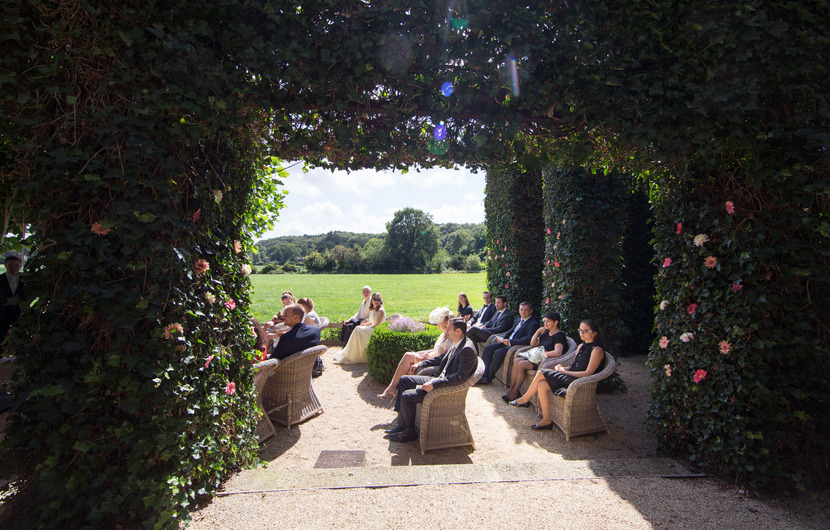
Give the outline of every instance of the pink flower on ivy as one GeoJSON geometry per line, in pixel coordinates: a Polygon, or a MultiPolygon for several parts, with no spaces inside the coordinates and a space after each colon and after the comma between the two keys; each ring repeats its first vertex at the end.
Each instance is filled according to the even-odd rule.
{"type": "Polygon", "coordinates": [[[672,262],[671,258],[667,257],[664,261],[662,267],[663,265],[663,268],[669,267],[672,263],[672,262]]]}
{"type": "Polygon", "coordinates": [[[717,264],[717,258],[713,256],[709,256],[705,258],[704,263],[705,266],[710,269],[714,268],[717,264]]]}
{"type": "Polygon", "coordinates": [[[183,333],[183,328],[181,324],[177,323],[172,323],[165,327],[164,338],[167,339],[171,339],[173,332],[183,333]]]}
{"type": "Polygon", "coordinates": [[[197,209],[197,210],[193,215],[192,219],[193,223],[197,223],[200,219],[201,215],[201,209],[197,209]]]}
{"type": "Polygon", "coordinates": [[[546,298],[546,304],[550,304],[550,298],[548,298],[550,297],[546,298]]]}
{"type": "Polygon", "coordinates": [[[233,244],[234,251],[236,254],[240,253],[242,249],[242,245],[240,241],[239,240],[235,240],[233,244]]]}
{"type": "Polygon", "coordinates": [[[699,383],[701,381],[706,378],[707,374],[706,370],[700,369],[694,373],[693,378],[693,379],[695,383],[699,383]]]}
{"type": "Polygon", "coordinates": [[[677,234],[681,234],[683,226],[681,222],[677,223],[676,232],[677,234]]]}
{"type": "Polygon", "coordinates": [[[695,246],[700,247],[704,245],[705,243],[709,241],[709,236],[706,234],[699,234],[694,237],[694,238],[693,242],[695,246]]]}
{"type": "Polygon", "coordinates": [[[680,339],[682,342],[687,343],[694,339],[694,333],[690,332],[686,332],[682,334],[681,333],[680,339]]]}
{"type": "Polygon", "coordinates": [[[488,257],[490,254],[491,256],[491,252],[489,249],[487,252],[488,257]]]}
{"type": "Polygon", "coordinates": [[[725,206],[726,210],[728,214],[733,214],[735,211],[734,203],[731,201],[726,201],[725,206]]]}
{"type": "Polygon", "coordinates": [[[206,367],[204,368],[208,368],[209,365],[212,360],[215,356],[215,354],[211,354],[207,359],[207,360],[204,366],[206,367]]]}
{"type": "Polygon", "coordinates": [[[547,265],[550,266],[551,262],[551,261],[549,258],[547,261],[547,265]]]}
{"type": "Polygon", "coordinates": [[[232,395],[235,393],[236,387],[234,382],[228,382],[225,391],[228,396],[232,395]]]}
{"type": "Polygon", "coordinates": [[[194,267],[195,272],[199,275],[207,271],[210,267],[208,262],[204,259],[200,259],[195,262],[194,267]]]}
{"type": "Polygon", "coordinates": [[[699,306],[695,303],[691,303],[693,304],[689,304],[687,309],[689,314],[692,315],[695,313],[699,306]]]}
{"type": "Polygon", "coordinates": [[[546,272],[544,269],[542,272],[543,276],[546,276],[546,272]]]}
{"type": "Polygon", "coordinates": [[[497,246],[498,245],[500,244],[500,240],[498,238],[496,241],[497,246]]]}
{"type": "Polygon", "coordinates": [[[101,236],[106,235],[112,230],[110,229],[104,229],[100,223],[96,222],[91,225],[91,231],[96,234],[101,236]]]}
{"type": "Polygon", "coordinates": [[[725,355],[728,354],[732,347],[730,343],[726,341],[720,341],[718,346],[721,353],[725,355]]]}
{"type": "Polygon", "coordinates": [[[659,340],[659,344],[660,348],[665,349],[667,348],[669,344],[669,339],[664,336],[659,340]]]}
{"type": "Polygon", "coordinates": [[[509,277],[510,277],[510,272],[508,272],[510,271],[506,272],[506,276],[509,277]]]}
{"type": "Polygon", "coordinates": [[[558,261],[554,261],[554,265],[557,269],[558,268],[560,267],[560,263],[558,261]]]}
{"type": "Polygon", "coordinates": [[[669,364],[665,364],[664,367],[665,372],[668,377],[671,377],[672,373],[671,367],[669,364]]]}
{"type": "Polygon", "coordinates": [[[734,292],[738,292],[742,290],[743,289],[743,285],[740,283],[735,282],[731,287],[731,290],[734,292]]]}
{"type": "Polygon", "coordinates": [[[509,288],[509,284],[506,284],[505,287],[506,289],[509,288]]]}
{"type": "Polygon", "coordinates": [[[233,310],[236,308],[236,304],[234,300],[232,299],[228,299],[224,304],[228,309],[233,310]]]}
{"type": "Polygon", "coordinates": [[[504,250],[505,251],[507,251],[507,247],[505,245],[504,250]]]}
{"type": "Polygon", "coordinates": [[[546,230],[548,235],[551,235],[551,229],[548,227],[546,230]]]}

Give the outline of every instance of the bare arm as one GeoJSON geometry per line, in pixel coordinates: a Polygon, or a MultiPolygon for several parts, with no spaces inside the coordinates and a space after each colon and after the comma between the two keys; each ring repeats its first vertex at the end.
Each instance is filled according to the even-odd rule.
{"type": "Polygon", "coordinates": [[[545,331],[545,327],[539,327],[533,335],[530,341],[530,342],[529,346],[534,347],[538,346],[540,338],[540,335],[545,331]]]}
{"type": "Polygon", "coordinates": [[[596,345],[592,350],[588,366],[585,371],[572,371],[564,369],[561,365],[557,365],[555,369],[567,375],[578,378],[589,376],[594,374],[599,366],[599,365],[604,357],[604,350],[596,345]]]}
{"type": "Polygon", "coordinates": [[[545,354],[548,358],[561,356],[564,352],[564,348],[562,344],[560,343],[556,343],[554,349],[550,351],[546,351],[545,354]]]}

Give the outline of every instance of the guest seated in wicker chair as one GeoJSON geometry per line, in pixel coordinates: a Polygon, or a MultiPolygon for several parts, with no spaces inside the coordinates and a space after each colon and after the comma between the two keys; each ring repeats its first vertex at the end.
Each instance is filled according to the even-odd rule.
{"type": "Polygon", "coordinates": [[[462,291],[458,296],[458,309],[455,318],[462,318],[465,322],[469,322],[469,321],[473,315],[473,309],[466,294],[462,291]]]}
{"type": "Polygon", "coordinates": [[[273,351],[269,353],[269,358],[283,359],[295,353],[302,351],[320,344],[320,328],[309,326],[303,322],[305,314],[303,307],[298,304],[290,304],[284,308],[284,314],[285,324],[291,328],[282,334],[279,341],[273,351]]]}
{"type": "Polygon", "coordinates": [[[369,317],[354,329],[345,347],[334,355],[334,364],[344,364],[363,363],[367,362],[366,349],[372,333],[375,327],[386,320],[386,312],[384,308],[381,293],[375,292],[371,296],[369,317]]]}
{"type": "Polygon", "coordinates": [[[562,365],[556,365],[554,369],[540,369],[526,393],[518,399],[508,402],[511,406],[528,407],[532,396],[537,393],[543,418],[541,422],[530,426],[536,430],[550,430],[554,427],[550,414],[550,404],[548,391],[556,393],[565,390],[576,379],[589,376],[603,369],[605,354],[599,333],[599,328],[594,320],[582,320],[578,330],[583,342],[579,347],[572,363],[567,369],[562,365]]]}
{"type": "Polygon", "coordinates": [[[250,320],[252,330],[256,336],[257,340],[256,339],[255,349],[261,353],[257,361],[258,362],[263,362],[268,359],[269,354],[268,349],[272,339],[276,337],[276,334],[268,333],[265,328],[257,319],[252,317],[250,320]]]}
{"type": "Polygon", "coordinates": [[[297,303],[303,307],[305,311],[305,315],[304,322],[310,326],[321,327],[321,319],[314,310],[314,303],[312,299],[305,297],[303,297],[299,299],[298,298],[297,303]]]}
{"type": "Polygon", "coordinates": [[[404,375],[414,375],[423,367],[422,362],[438,356],[449,350],[453,343],[449,338],[447,334],[448,324],[451,316],[451,312],[445,308],[445,313],[439,317],[437,325],[443,332],[437,339],[433,349],[414,352],[405,352],[396,369],[394,376],[387,387],[382,394],[376,396],[381,399],[385,399],[394,395],[400,378],[404,375]]]}
{"type": "Polygon", "coordinates": [[[538,370],[539,363],[546,358],[559,357],[568,350],[568,344],[566,334],[559,329],[560,315],[556,312],[547,312],[543,317],[543,326],[536,331],[531,339],[529,348],[524,348],[516,353],[511,372],[511,378],[509,390],[501,398],[507,402],[517,399],[520,394],[521,386],[525,379],[525,375],[528,370],[538,370]]]}

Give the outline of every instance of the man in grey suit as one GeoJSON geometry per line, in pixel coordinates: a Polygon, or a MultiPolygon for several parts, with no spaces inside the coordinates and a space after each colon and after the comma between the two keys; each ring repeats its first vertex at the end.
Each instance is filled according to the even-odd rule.
{"type": "Polygon", "coordinates": [[[420,375],[404,375],[398,383],[395,410],[398,411],[397,426],[387,431],[385,438],[398,442],[407,442],[418,438],[418,433],[415,428],[415,413],[417,404],[422,403],[427,394],[436,388],[461,384],[474,374],[478,364],[478,357],[472,342],[466,339],[466,323],[461,319],[452,319],[448,325],[447,335],[453,342],[453,347],[440,356],[417,363],[413,368],[417,369],[424,368],[420,375]]]}
{"type": "Polygon", "coordinates": [[[467,337],[474,342],[477,348],[479,342],[486,342],[491,335],[503,333],[509,330],[513,327],[514,317],[513,313],[507,308],[507,300],[505,295],[497,295],[495,302],[495,307],[496,313],[486,325],[482,326],[476,326],[468,330],[467,337]]]}

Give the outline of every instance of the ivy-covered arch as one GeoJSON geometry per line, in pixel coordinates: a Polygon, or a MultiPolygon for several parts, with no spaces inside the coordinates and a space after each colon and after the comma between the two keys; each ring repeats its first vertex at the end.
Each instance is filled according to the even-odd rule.
{"type": "Polygon", "coordinates": [[[453,164],[525,168],[541,156],[570,167],[612,168],[640,175],[651,186],[656,219],[655,249],[679,267],[662,267],[656,288],[670,303],[655,323],[669,344],[655,343],[652,426],[667,448],[706,467],[739,474],[757,483],[784,476],[804,484],[809,471],[826,477],[828,444],[827,266],[828,244],[828,5],[824,2],[660,0],[649,2],[575,0],[532,3],[467,0],[468,13],[449,13],[444,2],[384,0],[128,2],[12,0],[3,4],[0,22],[0,177],[37,233],[28,277],[37,300],[9,341],[25,369],[14,406],[15,419],[3,445],[3,461],[16,463],[20,488],[13,501],[39,515],[27,523],[96,525],[106,519],[172,527],[199,493],[210,493],[227,470],[253,462],[254,448],[244,258],[236,252],[274,211],[267,203],[276,181],[263,177],[271,155],[346,168],[453,164]],[[740,279],[746,323],[723,328],[733,308],[720,295],[740,279]],[[430,133],[441,120],[448,129],[444,155],[429,152],[430,133]],[[680,323],[703,327],[702,340],[684,349],[680,323]],[[759,390],[729,404],[728,391],[744,379],[759,390]],[[697,247],[677,223],[709,235],[709,246],[697,247]],[[720,267],[698,266],[699,248],[711,251],[720,267]],[[767,363],[752,364],[758,352],[776,357],[767,363]],[[733,204],[735,217],[722,217],[727,201],[733,204]],[[446,81],[455,88],[449,97],[439,91],[446,81]],[[812,368],[780,376],[795,364],[812,368]],[[722,354],[715,338],[731,344],[722,354]],[[691,296],[699,312],[688,316],[691,296]]]}

